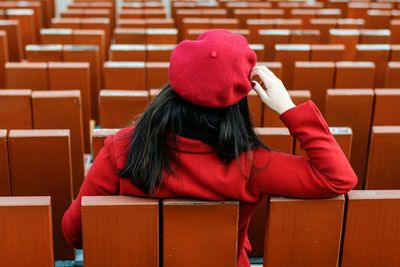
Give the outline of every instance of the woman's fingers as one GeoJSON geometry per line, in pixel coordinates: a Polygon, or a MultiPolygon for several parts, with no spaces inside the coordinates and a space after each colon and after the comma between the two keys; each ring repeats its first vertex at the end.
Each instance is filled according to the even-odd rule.
{"type": "Polygon", "coordinates": [[[258,68],[259,69],[254,70],[254,74],[253,76],[255,75],[259,76],[262,81],[266,87],[267,91],[271,86],[272,85],[271,82],[271,77],[268,76],[262,69],[258,68]]]}
{"type": "Polygon", "coordinates": [[[269,97],[269,95],[268,94],[258,82],[253,80],[252,83],[254,85],[253,88],[260,97],[261,98],[263,102],[267,100],[269,97]]]}

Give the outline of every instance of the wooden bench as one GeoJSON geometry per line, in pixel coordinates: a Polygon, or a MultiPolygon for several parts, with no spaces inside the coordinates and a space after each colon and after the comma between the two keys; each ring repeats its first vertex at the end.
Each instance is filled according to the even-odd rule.
{"type": "Polygon", "coordinates": [[[377,191],[369,190],[355,190],[348,193],[348,199],[342,253],[341,266],[346,267],[352,266],[356,267],[389,266],[395,266],[400,264],[400,255],[397,251],[397,246],[392,244],[398,244],[400,240],[398,233],[400,230],[400,194],[399,190],[381,190],[377,191]]]}
{"type": "Polygon", "coordinates": [[[127,90],[145,90],[146,88],[145,66],[145,62],[117,62],[109,61],[104,63],[104,89],[127,90]]]}
{"type": "Polygon", "coordinates": [[[50,197],[0,197],[0,228],[3,229],[0,244],[1,247],[0,256],[3,266],[21,266],[32,267],[36,266],[49,267],[54,267],[53,242],[51,216],[51,208],[50,197]]]}
{"type": "Polygon", "coordinates": [[[356,188],[362,188],[365,178],[365,172],[367,164],[368,144],[370,130],[372,119],[374,97],[374,93],[372,89],[329,89],[327,93],[324,116],[328,124],[331,125],[346,127],[350,127],[353,132],[352,146],[350,162],[358,177],[358,183],[356,188]]]}
{"type": "Polygon", "coordinates": [[[130,126],[136,117],[140,115],[146,108],[148,104],[149,100],[149,94],[148,90],[136,90],[132,91],[126,90],[101,90],[99,97],[100,125],[104,128],[121,128],[125,127],[130,126]]]}
{"type": "Polygon", "coordinates": [[[7,39],[8,51],[10,61],[17,62],[21,61],[23,57],[23,50],[22,37],[21,26],[19,22],[14,20],[0,20],[0,29],[1,31],[5,31],[7,35],[7,39]]]}
{"type": "Polygon", "coordinates": [[[360,62],[350,61],[340,61],[335,63],[336,71],[334,84],[334,88],[344,89],[345,88],[374,88],[375,72],[376,68],[375,63],[368,61],[364,62],[358,61],[360,62]]]}
{"type": "Polygon", "coordinates": [[[11,89],[7,90],[0,90],[0,129],[33,129],[32,114],[32,110],[31,97],[32,91],[25,89],[11,89]]]}
{"type": "Polygon", "coordinates": [[[9,164],[8,157],[7,136],[7,130],[1,128],[0,133],[0,196],[10,196],[11,194],[10,181],[9,164]]]}
{"type": "Polygon", "coordinates": [[[375,97],[373,117],[373,125],[378,126],[393,126],[400,125],[399,106],[400,108],[400,89],[374,89],[375,97]]]}
{"type": "Polygon", "coordinates": [[[398,178],[400,174],[400,158],[397,154],[400,148],[400,125],[395,126],[373,126],[371,132],[371,140],[369,150],[369,156],[365,189],[396,189],[400,188],[400,181],[398,178]]]}
{"type": "Polygon", "coordinates": [[[237,244],[238,218],[239,206],[237,202],[232,201],[218,202],[175,199],[163,200],[162,207],[163,216],[162,227],[162,244],[163,266],[168,267],[174,267],[187,266],[189,261],[193,267],[208,266],[230,267],[236,265],[237,261],[237,244]]]}
{"type": "Polygon", "coordinates": [[[311,94],[311,98],[320,110],[324,110],[325,104],[326,93],[327,89],[332,88],[334,84],[335,65],[334,62],[323,62],[301,61],[296,61],[294,67],[293,88],[297,90],[309,90],[311,94]]]}
{"type": "Polygon", "coordinates": [[[342,222],[344,214],[344,196],[342,195],[337,197],[329,199],[309,200],[283,198],[281,197],[271,197],[269,201],[268,214],[268,219],[265,236],[264,266],[271,266],[329,266],[336,267],[338,261],[342,228],[342,222]]]}
{"type": "Polygon", "coordinates": [[[90,123],[92,106],[91,99],[91,91],[90,64],[87,62],[48,62],[49,90],[78,90],[80,91],[82,107],[82,116],[84,140],[84,147],[86,153],[90,153],[90,123]],[[65,77],[68,77],[68,83],[65,82],[65,77]]]}
{"type": "Polygon", "coordinates": [[[387,66],[385,79],[385,83],[384,87],[387,88],[400,88],[400,79],[398,78],[400,74],[400,62],[394,61],[390,61],[392,62],[388,62],[387,66]]]}
{"type": "Polygon", "coordinates": [[[89,267],[106,266],[111,266],[116,265],[121,267],[136,266],[144,266],[155,267],[159,266],[159,201],[157,200],[129,197],[127,196],[86,196],[82,198],[82,216],[84,264],[89,267]]]}
{"type": "Polygon", "coordinates": [[[6,74],[6,88],[15,89],[25,89],[40,90],[44,90],[48,89],[48,76],[47,65],[46,63],[30,62],[9,62],[5,64],[6,74]],[[25,79],[21,79],[22,76],[25,79]]]}
{"type": "Polygon", "coordinates": [[[84,178],[84,144],[83,133],[82,110],[81,95],[79,90],[70,90],[66,91],[60,90],[54,91],[36,91],[32,93],[33,122],[36,129],[69,129],[70,131],[72,174],[72,180],[74,197],[76,197],[84,178]]]}
{"type": "Polygon", "coordinates": [[[390,46],[386,44],[382,44],[378,45],[374,44],[360,44],[356,46],[356,60],[361,61],[367,61],[374,62],[375,66],[375,72],[373,88],[380,88],[384,86],[385,80],[386,67],[389,60],[390,46]]]}
{"type": "MultiPolygon", "coordinates": [[[[43,195],[52,197],[52,209],[55,255],[55,259],[74,259],[73,249],[65,240],[61,230],[61,221],[63,214],[70,205],[72,198],[72,179],[70,155],[70,135],[69,130],[10,130],[8,138],[9,159],[10,165],[11,188],[13,196],[39,196],[43,195]]],[[[39,246],[40,250],[44,248],[39,246]]]]}

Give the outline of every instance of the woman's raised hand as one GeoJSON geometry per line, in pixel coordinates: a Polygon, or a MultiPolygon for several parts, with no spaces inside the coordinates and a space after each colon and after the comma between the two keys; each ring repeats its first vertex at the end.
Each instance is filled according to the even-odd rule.
{"type": "Polygon", "coordinates": [[[286,89],[281,80],[271,71],[265,66],[257,66],[253,68],[250,78],[253,79],[258,76],[264,85],[266,89],[263,88],[260,83],[252,79],[253,88],[257,93],[260,97],[263,103],[273,110],[280,114],[281,114],[295,106],[286,89]]]}

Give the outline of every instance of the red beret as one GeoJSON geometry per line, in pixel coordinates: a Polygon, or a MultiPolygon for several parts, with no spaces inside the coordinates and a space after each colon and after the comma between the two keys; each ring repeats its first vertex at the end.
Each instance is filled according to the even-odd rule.
{"type": "Polygon", "coordinates": [[[248,94],[252,87],[249,78],[252,69],[256,63],[256,55],[254,51],[250,49],[247,40],[241,35],[232,33],[226,30],[210,30],[199,36],[197,40],[185,40],[178,44],[171,55],[168,74],[171,87],[176,93],[189,102],[202,106],[220,108],[229,106],[236,103],[248,94]]]}

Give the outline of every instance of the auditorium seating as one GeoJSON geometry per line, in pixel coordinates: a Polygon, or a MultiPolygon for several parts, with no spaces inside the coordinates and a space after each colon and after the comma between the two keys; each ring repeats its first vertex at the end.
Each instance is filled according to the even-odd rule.
{"type": "Polygon", "coordinates": [[[372,266],[376,265],[387,266],[395,266],[400,263],[400,258],[396,246],[391,245],[399,242],[399,235],[395,234],[400,231],[399,216],[399,198],[400,190],[355,190],[348,193],[348,198],[346,222],[346,226],[344,230],[344,237],[342,251],[343,251],[341,265],[345,267],[350,266],[372,266]]]}
{"type": "Polygon", "coordinates": [[[94,197],[83,197],[82,202],[82,215],[84,258],[84,265],[89,267],[102,266],[144,266],[155,267],[159,266],[159,244],[160,240],[159,235],[159,205],[158,200],[150,199],[136,198],[125,196],[96,196],[94,197]],[[110,253],[110,251],[115,251],[115,248],[119,248],[117,253],[110,253]]]}
{"type": "Polygon", "coordinates": [[[145,109],[149,101],[149,94],[147,90],[100,90],[99,101],[100,125],[104,128],[121,128],[129,126],[145,109]]]}
{"type": "MultiPolygon", "coordinates": [[[[62,236],[60,222],[62,215],[77,193],[87,171],[103,146],[106,137],[124,127],[129,127],[168,82],[168,70],[171,53],[178,43],[185,39],[195,39],[206,30],[218,28],[228,29],[245,37],[257,56],[257,64],[266,66],[282,79],[294,102],[298,105],[311,99],[323,114],[334,137],[353,167],[359,180],[355,190],[344,196],[323,200],[294,199],[275,196],[264,196],[257,205],[252,203],[254,211],[249,226],[252,262],[264,262],[264,266],[340,266],[344,267],[397,266],[400,262],[395,244],[399,243],[399,188],[400,163],[398,155],[400,139],[400,3],[395,0],[352,1],[346,0],[326,0],[317,2],[278,0],[265,1],[123,0],[73,0],[68,3],[51,0],[0,1],[0,197],[0,224],[0,230],[7,229],[0,238],[0,266],[54,266],[54,260],[74,260],[74,252],[62,236]],[[65,6],[65,10],[56,5],[60,2],[65,6]]],[[[84,197],[82,210],[85,266],[235,266],[236,240],[238,205],[231,202],[208,202],[190,199],[156,200],[119,196],[84,197]]],[[[253,125],[260,139],[272,150],[306,157],[298,141],[292,138],[277,114],[263,104],[255,91],[251,90],[247,98],[253,125]]]]}
{"type": "Polygon", "coordinates": [[[73,192],[75,197],[77,195],[84,178],[84,142],[83,137],[82,108],[80,91],[76,90],[70,90],[66,91],[58,90],[56,91],[33,91],[32,97],[33,123],[36,129],[70,129],[70,139],[71,155],[73,192]]]}
{"type": "Polygon", "coordinates": [[[63,213],[68,207],[71,202],[72,196],[72,179],[70,155],[70,130],[10,130],[8,136],[8,143],[11,184],[11,191],[13,196],[52,196],[52,209],[55,259],[74,259],[74,254],[72,249],[66,242],[61,231],[61,221],[63,213]]]}
{"type": "Polygon", "coordinates": [[[0,240],[0,245],[2,248],[0,251],[0,256],[3,266],[21,266],[32,267],[37,266],[50,267],[54,266],[53,243],[51,218],[52,214],[51,209],[50,197],[32,196],[30,197],[0,197],[0,229],[2,229],[2,234],[0,240]]]}
{"type": "Polygon", "coordinates": [[[365,177],[365,171],[367,160],[368,142],[372,117],[374,94],[373,90],[369,89],[329,89],[327,92],[325,110],[324,115],[326,120],[329,125],[346,126],[351,127],[353,132],[352,147],[350,161],[358,177],[358,181],[357,188],[362,188],[365,177]]]}
{"type": "Polygon", "coordinates": [[[339,196],[331,199],[317,200],[312,200],[290,199],[278,197],[271,197],[269,202],[268,213],[268,221],[265,234],[264,266],[337,266],[339,253],[344,209],[344,196],[339,196]]]}
{"type": "Polygon", "coordinates": [[[226,267],[235,266],[237,259],[237,241],[238,219],[239,207],[238,202],[220,202],[202,201],[178,199],[169,199],[162,202],[162,212],[163,216],[162,229],[163,233],[162,240],[162,253],[163,261],[162,265],[166,267],[186,266],[188,262],[192,262],[191,266],[217,266],[226,267]]]}
{"type": "Polygon", "coordinates": [[[0,131],[0,196],[7,196],[11,195],[10,180],[8,157],[7,138],[7,130],[3,129],[1,130],[0,131]]]}

